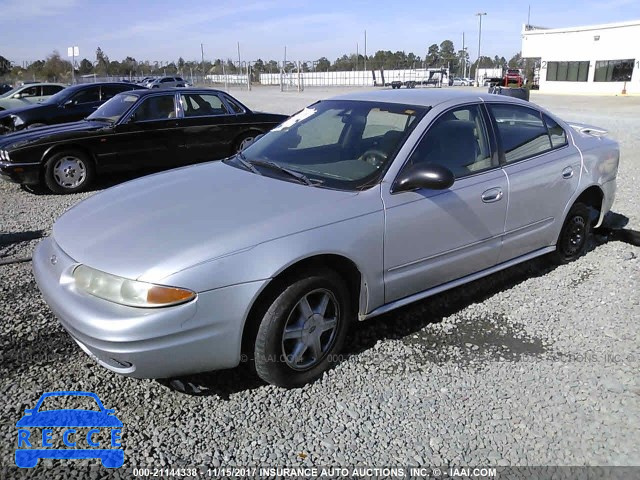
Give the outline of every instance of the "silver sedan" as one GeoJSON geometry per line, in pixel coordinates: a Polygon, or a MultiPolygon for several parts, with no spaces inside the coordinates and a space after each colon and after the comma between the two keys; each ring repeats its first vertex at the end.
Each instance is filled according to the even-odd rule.
{"type": "Polygon", "coordinates": [[[73,207],[55,223],[52,235],[37,246],[32,263],[36,279],[47,303],[82,349],[103,366],[120,374],[143,378],[163,378],[236,366],[247,357],[263,380],[283,387],[297,387],[316,379],[338,360],[350,321],[369,318],[544,254],[559,263],[572,261],[584,253],[590,228],[599,224],[614,200],[620,147],[599,128],[565,122],[534,104],[502,96],[438,90],[358,92],[316,103],[296,114],[234,157],[149,176],[104,191],[73,207]]]}

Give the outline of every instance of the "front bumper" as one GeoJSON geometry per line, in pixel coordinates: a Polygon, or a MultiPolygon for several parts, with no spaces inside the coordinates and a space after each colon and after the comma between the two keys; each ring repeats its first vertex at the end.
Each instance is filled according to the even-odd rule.
{"type": "Polygon", "coordinates": [[[163,378],[234,367],[239,363],[243,327],[249,308],[265,281],[251,282],[198,293],[197,299],[185,304],[163,308],[139,308],[124,306],[95,297],[74,288],[71,273],[78,263],[70,258],[50,236],[37,245],[33,255],[33,269],[37,284],[46,302],[65,328],[85,352],[103,366],[117,373],[138,378],[163,378]]]}
{"type": "Polygon", "coordinates": [[[40,173],[41,165],[39,162],[35,163],[22,163],[0,162],[0,177],[5,180],[21,184],[38,184],[40,180],[40,173]]]}

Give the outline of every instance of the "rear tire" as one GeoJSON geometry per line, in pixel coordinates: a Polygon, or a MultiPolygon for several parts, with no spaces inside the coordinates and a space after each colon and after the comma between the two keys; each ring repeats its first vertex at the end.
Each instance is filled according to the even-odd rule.
{"type": "Polygon", "coordinates": [[[45,164],[44,179],[46,186],[53,192],[59,194],[67,194],[80,192],[88,187],[93,181],[95,174],[95,167],[93,161],[84,153],[77,150],[65,150],[56,153],[49,158],[45,164]]]}
{"type": "Polygon", "coordinates": [[[553,262],[560,265],[568,263],[573,261],[585,254],[587,247],[589,234],[591,230],[591,212],[589,207],[581,203],[575,203],[569,211],[566,217],[556,245],[556,251],[551,254],[551,258],[553,262]]]}
{"type": "Polygon", "coordinates": [[[351,314],[351,305],[348,288],[343,279],[332,270],[322,268],[317,270],[303,272],[290,280],[273,301],[262,318],[257,333],[254,350],[255,371],[266,382],[285,388],[293,388],[300,387],[317,379],[328,369],[338,362],[337,354],[342,350],[351,314]]]}

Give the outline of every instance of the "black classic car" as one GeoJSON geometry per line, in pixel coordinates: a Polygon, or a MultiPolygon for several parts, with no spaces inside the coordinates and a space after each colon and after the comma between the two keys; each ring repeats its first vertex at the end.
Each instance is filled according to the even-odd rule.
{"type": "Polygon", "coordinates": [[[24,129],[75,121],[83,119],[93,112],[96,108],[119,93],[144,87],[129,83],[108,83],[77,84],[66,88],[41,103],[10,109],[0,112],[0,135],[24,129]]]}
{"type": "Polygon", "coordinates": [[[158,170],[228,157],[241,150],[257,136],[267,132],[285,120],[287,115],[253,112],[237,100],[224,92],[211,89],[178,88],[165,90],[134,90],[118,94],[82,121],[16,132],[0,137],[0,176],[6,180],[29,185],[44,184],[54,193],[75,193],[89,186],[97,174],[112,171],[153,169],[158,170]]]}

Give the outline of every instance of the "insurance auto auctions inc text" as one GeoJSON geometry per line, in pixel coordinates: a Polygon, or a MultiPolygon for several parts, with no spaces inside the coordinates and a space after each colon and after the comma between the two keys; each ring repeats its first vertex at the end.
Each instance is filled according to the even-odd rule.
{"type": "MultiPolygon", "coordinates": [[[[307,478],[349,478],[360,477],[407,478],[422,478],[447,477],[451,478],[462,477],[496,477],[496,468],[450,468],[444,469],[425,467],[354,467],[350,468],[344,467],[261,467],[252,472],[246,472],[261,477],[307,478]]],[[[228,472],[223,466],[217,474],[223,476],[233,476],[233,472],[228,472]]]]}

